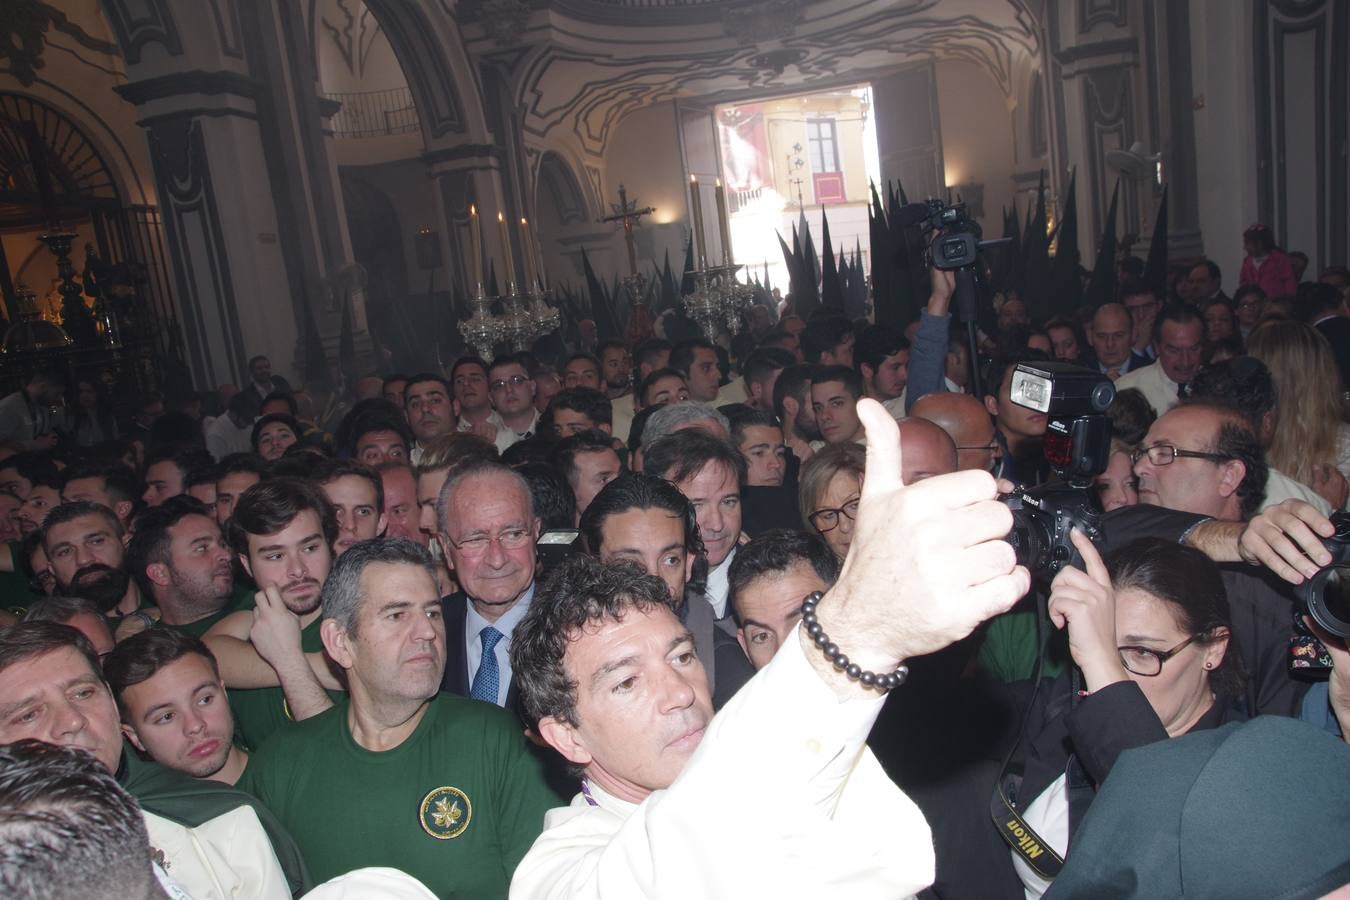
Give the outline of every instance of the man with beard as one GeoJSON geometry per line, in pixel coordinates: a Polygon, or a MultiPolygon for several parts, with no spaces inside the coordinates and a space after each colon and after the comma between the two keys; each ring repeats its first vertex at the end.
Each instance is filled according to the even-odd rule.
{"type": "Polygon", "coordinates": [[[229,613],[233,588],[232,555],[211,512],[201,503],[187,496],[178,496],[144,512],[135,520],[136,530],[127,547],[126,564],[145,598],[158,606],[160,625],[199,638],[229,613]]]}
{"type": "Polygon", "coordinates": [[[80,596],[93,602],[112,620],[133,616],[141,616],[142,596],[124,564],[125,550],[122,529],[114,513],[105,506],[85,501],[61,504],[48,517],[43,529],[43,545],[60,593],[80,596]]]}
{"type": "Polygon", "coordinates": [[[24,537],[35,533],[41,528],[51,511],[61,504],[60,492],[61,482],[60,476],[49,474],[35,475],[31,482],[28,492],[15,515],[20,534],[24,537]]]}
{"type": "Polygon", "coordinates": [[[598,349],[601,366],[602,390],[612,403],[612,423],[614,435],[623,441],[627,440],[636,410],[632,358],[627,347],[621,341],[610,339],[602,343],[598,349]]]}
{"type": "Polygon", "coordinates": [[[816,449],[823,445],[811,403],[812,365],[792,365],[782,370],[774,388],[774,411],[783,425],[785,443],[801,463],[805,463],[816,449]]]}
{"type": "Polygon", "coordinates": [[[514,716],[489,704],[438,693],[447,654],[447,636],[431,561],[426,551],[406,540],[360,542],[336,561],[322,594],[322,639],[327,652],[346,674],[351,700],[277,734],[250,762],[240,785],[258,797],[291,829],[314,877],[323,881],[364,866],[392,867],[414,876],[441,897],[505,897],[512,872],[540,830],[545,810],[558,801],[514,716]]]}
{"type": "Polygon", "coordinates": [[[238,781],[248,761],[248,754],[233,743],[234,721],[214,657],[198,638],[172,628],[156,628],[124,640],[104,661],[104,673],[121,713],[123,734],[140,751],[159,764],[198,779],[208,779],[232,785],[238,781]]]}
{"type": "Polygon", "coordinates": [[[320,672],[333,688],[339,685],[326,668],[319,631],[319,594],[333,560],[333,545],[337,537],[336,512],[321,491],[306,480],[277,477],[247,490],[242,496],[229,523],[228,543],[258,587],[255,609],[238,611],[224,618],[205,635],[205,642],[217,659],[241,735],[249,749],[256,749],[264,739],[291,721],[301,721],[330,707],[333,702],[320,683],[320,672]]]}

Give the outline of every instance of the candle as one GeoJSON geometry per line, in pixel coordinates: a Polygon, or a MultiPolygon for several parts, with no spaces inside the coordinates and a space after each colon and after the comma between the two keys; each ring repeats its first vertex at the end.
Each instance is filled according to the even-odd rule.
{"type": "Polygon", "coordinates": [[[482,242],[481,227],[476,205],[471,204],[469,208],[470,246],[469,271],[472,284],[470,286],[477,296],[482,294],[483,275],[482,270],[482,242]]]}
{"type": "Polygon", "coordinates": [[[725,189],[719,177],[716,182],[715,194],[717,207],[719,230],[722,247],[724,265],[729,266],[733,264],[733,259],[726,194],[725,189]]]}
{"type": "Polygon", "coordinates": [[[705,257],[706,247],[700,190],[696,175],[690,175],[691,189],[691,215],[693,227],[695,269],[702,270],[705,266],[705,257]]]}
{"type": "Polygon", "coordinates": [[[534,246],[527,218],[523,217],[520,220],[520,233],[522,246],[526,289],[532,290],[537,280],[537,273],[535,267],[534,246]]]}
{"type": "Polygon", "coordinates": [[[503,272],[504,283],[502,287],[505,293],[510,293],[510,285],[516,280],[511,242],[508,227],[503,213],[499,212],[497,216],[502,247],[504,265],[503,272]]]}

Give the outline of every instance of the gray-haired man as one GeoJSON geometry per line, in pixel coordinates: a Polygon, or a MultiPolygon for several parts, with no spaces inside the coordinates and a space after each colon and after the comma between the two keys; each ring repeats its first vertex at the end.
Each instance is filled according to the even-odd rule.
{"type": "Polygon", "coordinates": [[[515,718],[494,706],[438,693],[446,657],[446,636],[432,562],[426,550],[405,539],[374,539],[354,544],[336,561],[323,588],[321,633],[326,652],[346,672],[350,700],[275,734],[252,759],[240,785],[264,801],[291,830],[314,877],[321,881],[366,866],[393,867],[418,878],[439,896],[504,897],[512,872],[542,827],[544,811],[557,801],[515,718]]]}
{"type": "Polygon", "coordinates": [[[526,613],[535,591],[536,543],[541,530],[528,483],[517,472],[492,460],[470,462],[452,470],[441,489],[437,510],[437,539],[461,589],[442,601],[447,641],[445,673],[441,690],[509,707],[515,705],[509,654],[513,630],[526,613]]]}

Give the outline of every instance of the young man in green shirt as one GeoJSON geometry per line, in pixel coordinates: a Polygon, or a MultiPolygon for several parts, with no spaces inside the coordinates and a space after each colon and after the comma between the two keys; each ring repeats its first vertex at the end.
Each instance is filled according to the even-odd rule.
{"type": "Polygon", "coordinates": [[[225,616],[203,638],[216,658],[240,735],[248,750],[256,749],[275,731],[291,721],[301,721],[332,706],[332,696],[324,690],[342,687],[328,667],[319,635],[320,591],[332,565],[333,545],[338,533],[335,511],[322,492],[309,481],[291,478],[274,478],[250,488],[241,496],[229,524],[228,541],[245,569],[259,587],[255,607],[225,616]]]}
{"type": "Polygon", "coordinates": [[[0,745],[27,739],[88,751],[138,801],[145,812],[152,844],[164,852],[165,867],[191,896],[222,895],[276,900],[305,892],[311,885],[296,846],[268,809],[251,796],[222,783],[200,780],[142,759],[124,747],[116,706],[91,643],[70,625],[34,620],[0,631],[0,745]]]}
{"type": "Polygon", "coordinates": [[[321,635],[328,654],[347,674],[349,700],[281,732],[254,754],[240,784],[265,802],[293,832],[312,874],[321,881],[366,865],[394,867],[419,879],[440,897],[505,898],[514,868],[542,829],[544,813],[561,800],[545,783],[542,765],[514,717],[492,704],[438,693],[446,657],[446,635],[432,562],[426,550],[409,541],[376,539],[355,544],[338,559],[324,587],[321,635]]]}

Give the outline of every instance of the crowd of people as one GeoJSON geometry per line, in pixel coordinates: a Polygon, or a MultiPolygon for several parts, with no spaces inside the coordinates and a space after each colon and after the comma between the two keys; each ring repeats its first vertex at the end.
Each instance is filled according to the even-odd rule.
{"type": "Polygon", "coordinates": [[[169,897],[479,897],[795,896],[988,898],[1330,895],[1350,882],[1350,651],[1345,640],[1302,614],[1296,589],[1332,560],[1323,543],[1350,494],[1350,271],[1331,267],[1314,282],[1257,227],[1233,297],[1208,259],[1153,287],[1127,259],[1115,301],[1036,323],[1016,293],[996,297],[997,330],[978,334],[978,359],[951,315],[952,276],[935,270],[922,317],[903,331],[821,310],[759,310],[735,353],[709,340],[603,341],[550,363],[528,353],[460,357],[446,372],[368,375],[346,396],[320,387],[294,388],[256,356],[247,385],[182,397],[143,396],[120,422],[96,381],[36,371],[0,407],[0,713],[0,883],[6,896],[169,897]],[[1047,414],[1014,402],[1014,372],[1050,360],[1075,363],[1115,383],[1109,460],[1087,493],[1103,512],[1101,535],[1072,534],[1078,564],[1034,581],[1005,539],[1013,515],[998,496],[1055,483],[1044,453],[1047,414]],[[1257,866],[1228,829],[1237,817],[1266,843],[1257,866]],[[1317,821],[1293,819],[1291,791],[1307,796],[1317,821]]]}

